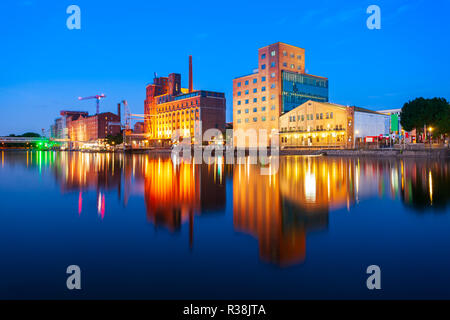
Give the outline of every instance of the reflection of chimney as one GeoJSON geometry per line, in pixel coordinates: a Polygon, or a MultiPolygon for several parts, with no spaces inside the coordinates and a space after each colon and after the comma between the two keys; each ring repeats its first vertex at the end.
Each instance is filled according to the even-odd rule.
{"type": "Polygon", "coordinates": [[[189,91],[190,93],[193,91],[193,87],[192,70],[192,55],[190,55],[189,58],[189,91]]]}
{"type": "Polygon", "coordinates": [[[119,118],[119,121],[121,121],[121,103],[118,103],[117,108],[117,114],[119,118]]]}

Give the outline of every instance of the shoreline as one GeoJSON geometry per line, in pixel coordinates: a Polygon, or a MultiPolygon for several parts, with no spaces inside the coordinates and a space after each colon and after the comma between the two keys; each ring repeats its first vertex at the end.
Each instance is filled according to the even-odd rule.
{"type": "MultiPolygon", "coordinates": [[[[450,158],[450,148],[434,148],[430,149],[422,148],[420,149],[362,149],[358,150],[340,149],[289,149],[279,150],[279,156],[319,156],[342,157],[359,157],[382,158],[421,158],[444,159],[450,158]]],[[[164,156],[171,155],[172,149],[165,148],[148,150],[133,150],[123,151],[119,150],[115,151],[97,151],[63,150],[47,150],[25,149],[18,149],[0,148],[0,151],[13,151],[17,152],[36,151],[76,152],[99,153],[119,153],[138,154],[159,155],[164,156]]],[[[246,157],[250,153],[249,149],[242,149],[246,157]]],[[[267,149],[267,155],[270,156],[270,149],[267,149]]],[[[235,148],[234,152],[234,156],[237,156],[237,151],[235,148]]],[[[225,150],[222,155],[226,156],[225,150]]],[[[182,152],[180,152],[180,156],[182,156],[182,152]]]]}

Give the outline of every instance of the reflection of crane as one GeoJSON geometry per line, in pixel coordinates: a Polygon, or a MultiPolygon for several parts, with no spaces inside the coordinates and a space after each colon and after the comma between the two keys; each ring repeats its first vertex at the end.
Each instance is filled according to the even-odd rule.
{"type": "Polygon", "coordinates": [[[100,100],[106,97],[106,95],[102,93],[103,94],[93,96],[85,97],[80,97],[77,99],[81,100],[96,99],[96,114],[99,114],[99,104],[100,100]]]}

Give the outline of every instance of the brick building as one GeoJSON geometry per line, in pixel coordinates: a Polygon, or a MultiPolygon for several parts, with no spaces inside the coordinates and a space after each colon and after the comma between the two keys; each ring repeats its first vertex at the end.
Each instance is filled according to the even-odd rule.
{"type": "Polygon", "coordinates": [[[159,140],[164,143],[170,144],[174,133],[179,128],[181,137],[193,137],[199,132],[200,128],[196,125],[196,121],[200,119],[202,126],[202,135],[208,128],[216,128],[224,132],[225,124],[225,114],[226,102],[224,93],[218,92],[199,90],[194,91],[192,85],[192,65],[190,56],[189,83],[189,89],[181,88],[181,74],[172,73],[167,77],[155,77],[152,84],[147,85],[146,90],[146,98],[144,103],[145,121],[144,129],[147,135],[148,139],[159,140]]]}
{"type": "Polygon", "coordinates": [[[110,135],[116,135],[121,133],[120,116],[110,112],[106,112],[90,116],[80,116],[75,119],[68,117],[66,121],[68,132],[68,137],[70,141],[85,142],[98,142],[99,139],[103,139],[110,135]]]}
{"type": "MultiPolygon", "coordinates": [[[[324,102],[328,102],[328,78],[310,75],[305,73],[305,49],[278,42],[277,43],[258,49],[258,67],[252,74],[235,78],[233,82],[233,127],[235,132],[240,129],[246,130],[254,129],[257,133],[259,129],[266,129],[268,136],[279,129],[279,116],[287,112],[309,100],[324,102]]],[[[247,139],[246,146],[250,146],[247,139]]],[[[237,140],[235,135],[235,145],[237,140]]]]}

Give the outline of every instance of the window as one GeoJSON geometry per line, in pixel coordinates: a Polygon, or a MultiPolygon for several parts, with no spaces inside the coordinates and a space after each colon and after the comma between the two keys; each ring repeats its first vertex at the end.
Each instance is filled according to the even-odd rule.
{"type": "Polygon", "coordinates": [[[247,119],[246,117],[245,122],[248,123],[249,121],[248,117],[247,119]]]}
{"type": "Polygon", "coordinates": [[[239,91],[237,94],[237,96],[241,96],[241,92],[239,91]]]}
{"type": "Polygon", "coordinates": [[[257,112],[257,108],[253,108],[253,112],[257,112]]]}
{"type": "Polygon", "coordinates": [[[266,111],[266,107],[264,105],[261,109],[261,111],[266,111]]]}
{"type": "Polygon", "coordinates": [[[275,95],[271,95],[271,100],[274,100],[275,99],[275,95]]]}
{"type": "Polygon", "coordinates": [[[266,58],[266,54],[262,54],[261,57],[261,59],[265,59],[266,58]]]}
{"type": "Polygon", "coordinates": [[[262,101],[266,101],[266,97],[264,95],[261,99],[262,101]]]}
{"type": "Polygon", "coordinates": [[[257,78],[254,78],[253,81],[254,84],[257,83],[257,78]]]}
{"type": "Polygon", "coordinates": [[[276,73],[275,75],[275,73],[271,73],[271,78],[275,78],[276,73]]]}
{"type": "Polygon", "coordinates": [[[295,69],[295,68],[294,64],[291,64],[290,67],[291,69],[295,69]]]}
{"type": "Polygon", "coordinates": [[[271,64],[271,68],[275,67],[276,66],[276,62],[272,62],[271,64]]]}
{"type": "Polygon", "coordinates": [[[264,115],[261,119],[262,121],[266,121],[266,117],[264,115]]]}
{"type": "Polygon", "coordinates": [[[271,52],[271,56],[275,56],[276,55],[276,51],[274,50],[272,51],[271,52]]]}
{"type": "Polygon", "coordinates": [[[241,110],[237,110],[237,114],[241,114],[241,110]]]}
{"type": "Polygon", "coordinates": [[[238,119],[237,122],[239,125],[241,123],[241,119],[238,119]]]}
{"type": "Polygon", "coordinates": [[[297,59],[300,60],[301,60],[302,56],[301,58],[301,55],[297,55],[297,59]]]}
{"type": "Polygon", "coordinates": [[[257,93],[257,88],[254,88],[253,91],[253,93],[257,93]]]}
{"type": "Polygon", "coordinates": [[[264,82],[266,81],[266,77],[264,76],[262,76],[261,81],[264,82]]]}
{"type": "Polygon", "coordinates": [[[253,122],[257,122],[257,117],[254,117],[253,120],[253,122]]]}
{"type": "Polygon", "coordinates": [[[264,85],[261,89],[262,92],[265,92],[266,91],[266,87],[264,85]]]}
{"type": "Polygon", "coordinates": [[[326,115],[326,119],[329,119],[329,113],[327,111],[326,115]]]}
{"type": "Polygon", "coordinates": [[[253,98],[253,103],[256,103],[257,102],[257,98],[253,98]]]}
{"type": "Polygon", "coordinates": [[[275,121],[275,116],[272,116],[271,119],[273,121],[275,121]]]}
{"type": "Polygon", "coordinates": [[[296,68],[300,71],[301,71],[301,67],[300,65],[296,68]]]}
{"type": "Polygon", "coordinates": [[[272,104],[271,109],[271,110],[275,110],[276,109],[274,104],[273,106],[272,104]]]}
{"type": "Polygon", "coordinates": [[[245,95],[248,95],[249,94],[249,90],[245,90],[245,95]]]}
{"type": "Polygon", "coordinates": [[[241,82],[238,82],[237,85],[237,87],[241,87],[241,82]]]}
{"type": "Polygon", "coordinates": [[[294,53],[291,53],[290,56],[292,58],[296,57],[295,56],[294,53]]]}
{"type": "Polygon", "coordinates": [[[320,119],[319,118],[319,114],[317,112],[316,116],[316,120],[320,119]]]}
{"type": "Polygon", "coordinates": [[[330,119],[333,119],[333,112],[331,112],[330,115],[330,119]]]}
{"type": "Polygon", "coordinates": [[[320,119],[323,119],[323,113],[320,113],[320,119]]]}
{"type": "Polygon", "coordinates": [[[285,61],[283,64],[283,67],[287,67],[287,63],[285,61]]]}
{"type": "Polygon", "coordinates": [[[247,98],[245,101],[245,104],[248,104],[249,102],[249,100],[247,98]]]}
{"type": "Polygon", "coordinates": [[[287,52],[285,51],[283,51],[283,56],[287,56],[287,52]]]}
{"type": "Polygon", "coordinates": [[[245,82],[245,85],[248,85],[249,83],[249,81],[247,79],[245,82]]]}
{"type": "Polygon", "coordinates": [[[271,87],[273,90],[276,86],[276,84],[274,83],[273,84],[272,82],[271,87]]]}
{"type": "Polygon", "coordinates": [[[241,101],[239,101],[241,100],[237,101],[237,105],[241,105],[241,101]]]}
{"type": "Polygon", "coordinates": [[[262,64],[261,67],[262,70],[265,70],[266,69],[266,65],[264,64],[262,64]]]}
{"type": "Polygon", "coordinates": [[[249,113],[249,109],[245,109],[245,112],[246,114],[249,113]]]}

